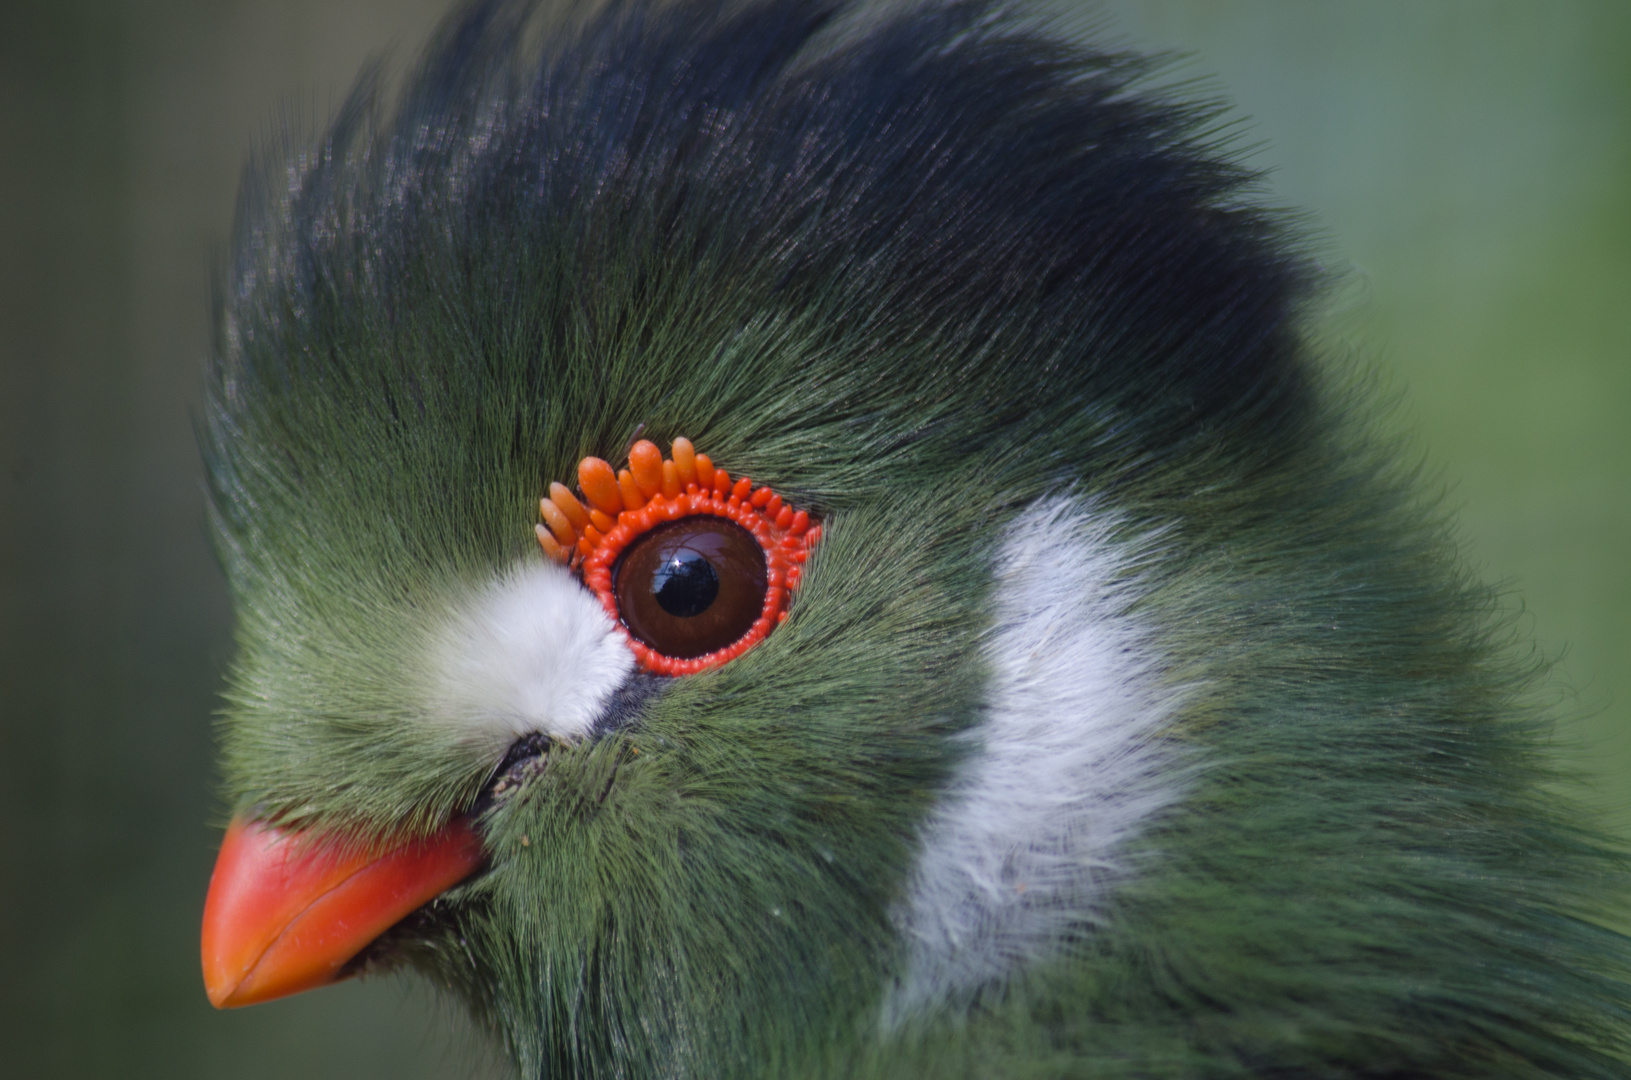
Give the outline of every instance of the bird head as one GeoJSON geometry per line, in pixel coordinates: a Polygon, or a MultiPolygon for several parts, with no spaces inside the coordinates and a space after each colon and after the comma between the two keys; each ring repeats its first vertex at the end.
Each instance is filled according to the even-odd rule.
{"type": "Polygon", "coordinates": [[[1279,220],[1245,199],[1249,177],[1208,143],[1212,111],[1132,89],[1147,65],[1063,42],[977,2],[861,17],[838,6],[765,0],[746,4],[606,5],[540,17],[529,5],[478,2],[454,14],[392,105],[366,77],[320,140],[284,147],[248,173],[203,430],[220,549],[236,602],[238,646],[219,727],[225,793],[233,814],[205,913],[205,980],[217,1005],[247,1004],[371,970],[407,965],[460,995],[532,1075],[901,1074],[902,1062],[1061,1060],[1411,1063],[1522,1031],[1575,1048],[1590,988],[1470,991],[1465,980],[1506,925],[1541,934],[1508,958],[1527,972],[1608,947],[1586,930],[1535,930],[1588,892],[1584,862],[1547,864],[1548,895],[1525,892],[1540,863],[1491,858],[1498,837],[1540,824],[1525,799],[1537,770],[1510,702],[1526,675],[1491,659],[1488,597],[1459,576],[1441,527],[1366,428],[1366,407],[1311,361],[1300,314],[1316,276],[1279,220]]]}

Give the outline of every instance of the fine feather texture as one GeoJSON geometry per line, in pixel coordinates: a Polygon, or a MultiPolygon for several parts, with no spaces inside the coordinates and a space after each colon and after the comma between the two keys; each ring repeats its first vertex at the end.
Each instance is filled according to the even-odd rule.
{"type": "Polygon", "coordinates": [[[1052,497],[1029,507],[1008,527],[993,566],[993,627],[984,647],[991,673],[980,723],[967,734],[974,748],[929,818],[899,921],[910,953],[905,981],[885,1002],[885,1020],[892,1025],[993,982],[1012,969],[1054,958],[1061,937],[1101,919],[1113,880],[1128,870],[1118,856],[1150,816],[1178,800],[1185,777],[1162,733],[1176,713],[1184,688],[1163,683],[1162,662],[1127,609],[1137,594],[1136,550],[1111,542],[1112,523],[1088,506],[1052,497]]]}
{"type": "Polygon", "coordinates": [[[412,966],[460,997],[530,1077],[991,1076],[1625,1077],[1631,1057],[1631,947],[1608,928],[1631,896],[1625,859],[1554,793],[1536,664],[1493,595],[1458,565],[1453,534],[1377,427],[1369,391],[1305,339],[1300,318],[1316,278],[1282,220],[1252,205],[1251,178],[1216,145],[1216,110],[1149,89],[1147,62],[1072,44],[981,1],[895,10],[875,18],[804,0],[617,2],[553,8],[496,0],[458,8],[392,104],[366,76],[324,135],[278,147],[247,173],[202,434],[239,643],[220,721],[224,797],[234,811],[374,843],[477,810],[492,868],[400,924],[367,954],[364,967],[412,966]],[[637,431],[663,444],[677,436],[811,511],[824,529],[786,623],[730,665],[626,697],[617,723],[540,758],[502,799],[483,792],[504,751],[439,717],[425,658],[485,588],[533,558],[538,497],[587,453],[617,461],[637,431]],[[1135,553],[1137,585],[1119,611],[1174,694],[1161,763],[1180,795],[1118,841],[1114,888],[1047,931],[1048,950],[1020,964],[970,958],[959,992],[885,1025],[888,996],[911,979],[913,947],[897,923],[936,817],[980,766],[978,730],[1001,721],[1002,539],[1038,500],[1063,494],[1101,515],[1099,544],[1135,553]]]}
{"type": "Polygon", "coordinates": [[[466,729],[473,741],[484,742],[496,757],[516,739],[532,733],[568,740],[588,735],[618,689],[635,669],[634,659],[622,636],[591,594],[560,565],[534,562],[516,567],[496,579],[452,618],[428,659],[431,681],[427,711],[435,720],[466,729]]]}

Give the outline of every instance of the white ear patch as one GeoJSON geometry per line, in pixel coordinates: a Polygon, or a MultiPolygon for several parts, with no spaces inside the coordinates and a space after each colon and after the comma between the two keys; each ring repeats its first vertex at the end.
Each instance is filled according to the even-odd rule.
{"type": "Polygon", "coordinates": [[[977,743],[924,828],[918,859],[896,918],[908,950],[908,972],[886,998],[884,1021],[892,1025],[951,997],[965,994],[1024,963],[1050,954],[1064,932],[1095,921],[1114,878],[1129,871],[1117,853],[1150,817],[1181,795],[1183,767],[1161,736],[1182,694],[1160,680],[1161,659],[1128,607],[1138,594],[1131,550],[1111,537],[1114,518],[1076,500],[1055,497],[1037,501],[1010,526],[994,566],[994,622],[984,649],[991,671],[983,720],[967,737],[977,743]]]}
{"type": "Polygon", "coordinates": [[[430,708],[433,716],[469,730],[473,737],[504,745],[530,732],[570,739],[587,735],[614,692],[632,672],[636,663],[621,633],[592,594],[561,567],[551,563],[534,563],[510,569],[475,596],[442,631],[431,652],[430,708]]]}

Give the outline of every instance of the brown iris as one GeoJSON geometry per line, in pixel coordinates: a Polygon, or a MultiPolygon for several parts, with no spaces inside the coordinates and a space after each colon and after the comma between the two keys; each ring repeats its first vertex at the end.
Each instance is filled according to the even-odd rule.
{"type": "Polygon", "coordinates": [[[620,617],[632,636],[663,655],[681,659],[695,658],[725,648],[746,635],[764,610],[768,576],[764,549],[751,533],[728,519],[699,514],[653,528],[628,546],[614,565],[612,583],[620,617]]]}

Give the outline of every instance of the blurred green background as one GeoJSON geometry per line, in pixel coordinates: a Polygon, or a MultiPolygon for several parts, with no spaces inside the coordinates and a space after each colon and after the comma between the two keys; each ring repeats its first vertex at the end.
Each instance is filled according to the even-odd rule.
{"type": "MultiPolygon", "coordinates": [[[[245,1011],[217,1015],[206,1004],[196,968],[197,925],[212,856],[210,710],[229,644],[229,611],[208,545],[193,432],[212,278],[224,250],[241,162],[287,115],[308,126],[327,116],[361,64],[385,49],[405,60],[441,14],[442,0],[152,1],[6,0],[0,25],[0,1074],[9,1077],[460,1077],[501,1075],[450,1009],[410,983],[353,984],[245,1011]]],[[[1469,560],[1504,583],[1558,669],[1559,755],[1586,775],[1585,796],[1631,836],[1631,61],[1631,4],[1119,2],[1089,9],[1066,2],[1067,18],[1118,45],[1183,53],[1169,76],[1236,103],[1240,134],[1275,203],[1301,208],[1328,264],[1347,278],[1330,302],[1325,332],[1372,363],[1404,402],[1398,415],[1461,513],[1469,560]]]]}

